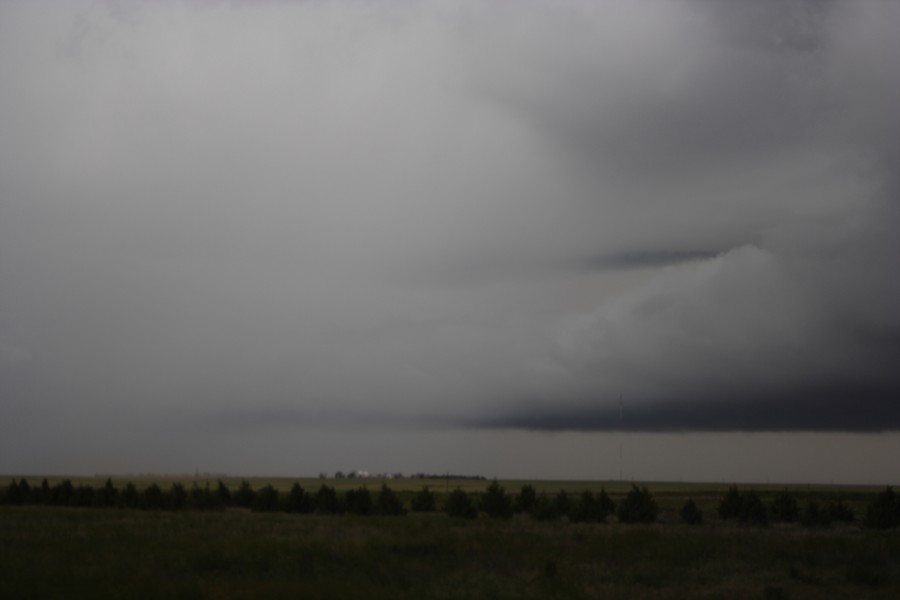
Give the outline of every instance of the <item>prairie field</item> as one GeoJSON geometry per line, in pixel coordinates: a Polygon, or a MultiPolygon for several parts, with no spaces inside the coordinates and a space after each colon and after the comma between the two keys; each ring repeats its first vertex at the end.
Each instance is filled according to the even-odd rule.
{"type": "MultiPolygon", "coordinates": [[[[158,511],[40,506],[0,506],[0,598],[353,598],[855,598],[900,598],[900,538],[895,531],[876,531],[860,527],[858,516],[879,489],[831,486],[788,486],[800,501],[840,499],[857,513],[856,523],[811,528],[795,523],[753,527],[718,520],[715,512],[724,484],[646,484],[660,505],[659,521],[651,524],[573,523],[565,519],[541,521],[520,514],[504,519],[454,519],[442,513],[410,513],[401,517],[253,512],[247,509],[158,511]],[[678,522],[678,510],[690,496],[704,512],[704,524],[695,527],[678,522]]],[[[604,489],[618,502],[630,488],[630,483],[531,482],[542,493],[604,489]]],[[[442,490],[463,487],[472,493],[484,491],[489,481],[431,482],[440,502],[442,490]]],[[[385,482],[405,500],[422,487],[423,481],[397,480],[385,482]]],[[[325,480],[340,490],[366,486],[376,491],[381,480],[325,480]]],[[[284,491],[298,479],[253,479],[253,488],[270,485],[284,491]]],[[[767,498],[785,486],[744,486],[767,498]]],[[[500,484],[513,495],[524,482],[505,481],[500,484]]],[[[309,490],[323,483],[322,479],[298,480],[309,490]]],[[[81,480],[80,484],[101,485],[104,480],[81,480]]],[[[154,479],[159,486],[173,481],[154,479]]]]}

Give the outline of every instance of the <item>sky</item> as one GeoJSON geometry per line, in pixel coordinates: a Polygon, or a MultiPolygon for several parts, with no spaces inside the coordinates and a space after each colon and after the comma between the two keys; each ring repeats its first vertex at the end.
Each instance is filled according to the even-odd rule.
{"type": "Polygon", "coordinates": [[[193,473],[308,475],[339,470],[467,473],[501,477],[666,480],[891,483],[900,480],[895,459],[900,451],[900,256],[900,70],[900,2],[870,0],[718,2],[707,0],[515,2],[421,1],[12,0],[0,3],[0,474],[193,473]]]}

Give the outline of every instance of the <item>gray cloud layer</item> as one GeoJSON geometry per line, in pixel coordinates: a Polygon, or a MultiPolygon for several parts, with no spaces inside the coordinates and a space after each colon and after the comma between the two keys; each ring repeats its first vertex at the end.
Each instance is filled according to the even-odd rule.
{"type": "Polygon", "coordinates": [[[829,2],[393,3],[185,2],[2,3],[0,21],[0,444],[9,449],[24,437],[90,438],[113,424],[148,442],[170,424],[231,433],[275,427],[433,427],[682,430],[896,430],[900,425],[900,303],[897,160],[900,152],[897,2],[829,2]]]}

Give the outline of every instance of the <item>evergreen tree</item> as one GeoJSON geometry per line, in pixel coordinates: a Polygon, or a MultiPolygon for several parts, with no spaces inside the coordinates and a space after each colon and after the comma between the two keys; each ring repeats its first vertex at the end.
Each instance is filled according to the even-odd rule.
{"type": "Polygon", "coordinates": [[[831,525],[831,518],[829,512],[821,507],[818,502],[810,500],[804,509],[801,516],[801,522],[804,526],[811,527],[826,527],[831,525]]]}
{"type": "Polygon", "coordinates": [[[6,488],[3,497],[3,503],[10,505],[19,505],[23,503],[23,500],[20,493],[18,483],[15,479],[12,479],[6,488]]]}
{"type": "Polygon", "coordinates": [[[360,515],[370,515],[373,511],[373,504],[371,495],[366,487],[362,487],[355,490],[348,490],[345,494],[345,503],[347,512],[360,515]]]}
{"type": "Polygon", "coordinates": [[[252,510],[259,512],[273,512],[278,509],[279,493],[270,483],[262,488],[256,493],[252,507],[252,510]]]}
{"type": "Polygon", "coordinates": [[[137,508],[138,506],[140,497],[134,484],[130,482],[126,484],[126,485],[119,496],[119,505],[124,508],[137,508]]]}
{"type": "Polygon", "coordinates": [[[166,507],[165,497],[161,489],[157,484],[153,483],[141,492],[138,504],[139,508],[143,510],[160,510],[166,507]]]}
{"type": "Polygon", "coordinates": [[[827,505],[826,509],[828,512],[831,520],[838,522],[852,522],[856,519],[852,509],[842,501],[837,501],[839,502],[827,505]]]}
{"type": "Polygon", "coordinates": [[[95,497],[96,493],[92,486],[86,485],[79,485],[74,491],[72,498],[71,505],[79,507],[91,507],[95,505],[95,497]]]}
{"type": "Polygon", "coordinates": [[[658,514],[658,507],[654,498],[647,488],[633,485],[631,490],[623,501],[619,504],[618,511],[618,517],[620,522],[627,523],[646,523],[655,521],[658,514]]]}
{"type": "Polygon", "coordinates": [[[743,495],[738,519],[740,523],[745,524],[763,526],[768,524],[768,515],[765,507],[761,499],[754,490],[751,490],[743,495]]]}
{"type": "Polygon", "coordinates": [[[48,480],[44,478],[39,488],[37,487],[32,491],[32,495],[35,499],[33,503],[42,505],[50,503],[51,497],[51,489],[49,485],[48,480]]]}
{"type": "Polygon", "coordinates": [[[216,494],[223,506],[230,506],[232,503],[232,496],[230,491],[228,487],[220,480],[218,480],[216,494]]]}
{"type": "Polygon", "coordinates": [[[726,494],[720,501],[718,510],[720,518],[724,520],[733,519],[737,519],[740,515],[743,502],[743,497],[736,485],[732,485],[728,490],[726,494]]]}
{"type": "Polygon", "coordinates": [[[286,503],[286,508],[287,512],[305,514],[312,512],[314,508],[312,498],[303,489],[298,483],[294,483],[288,495],[286,503]]]}
{"type": "Polygon", "coordinates": [[[249,482],[245,480],[241,482],[239,488],[232,495],[232,505],[237,507],[246,508],[252,508],[256,495],[249,482]]]}
{"type": "Polygon", "coordinates": [[[387,516],[401,516],[406,514],[405,507],[397,494],[383,483],[377,498],[376,510],[379,514],[387,516]]]}
{"type": "Polygon", "coordinates": [[[449,517],[473,519],[477,517],[477,512],[468,494],[456,487],[448,496],[445,505],[445,511],[449,517]]]}
{"type": "Polygon", "coordinates": [[[613,512],[614,508],[614,504],[603,489],[599,495],[595,496],[591,491],[585,490],[580,494],[571,511],[569,517],[574,522],[594,522],[599,523],[606,522],[607,516],[613,512]]]}
{"type": "Polygon", "coordinates": [[[884,492],[880,493],[868,507],[864,523],[866,527],[876,529],[891,529],[897,527],[900,522],[900,502],[891,487],[887,487],[884,492]]]}
{"type": "Polygon", "coordinates": [[[31,491],[31,487],[28,483],[26,479],[22,478],[19,482],[18,487],[18,493],[19,499],[18,504],[26,504],[30,499],[31,491]]]}
{"type": "Polygon", "coordinates": [[[560,490],[554,497],[553,501],[555,514],[559,517],[568,517],[572,509],[572,502],[570,497],[565,490],[560,490]]]}
{"type": "Polygon", "coordinates": [[[531,515],[538,521],[549,521],[558,519],[560,516],[555,499],[543,494],[537,497],[532,509],[531,515]]]}
{"type": "Polygon", "coordinates": [[[689,498],[683,506],[680,512],[680,517],[682,522],[687,524],[694,525],[701,524],[703,519],[701,510],[697,506],[693,499],[689,498]]]}
{"type": "Polygon", "coordinates": [[[585,490],[579,495],[570,512],[569,519],[573,522],[591,522],[593,518],[595,498],[592,492],[585,490]]]}
{"type": "Polygon", "coordinates": [[[51,488],[51,504],[58,506],[64,506],[72,504],[74,503],[75,490],[73,485],[70,480],[66,479],[51,488]]]}
{"type": "Polygon", "coordinates": [[[774,497],[770,510],[772,520],[776,522],[795,522],[799,520],[800,512],[796,498],[789,492],[785,489],[774,497]]]}
{"type": "Polygon", "coordinates": [[[192,509],[205,511],[218,510],[225,507],[218,495],[211,490],[208,481],[202,488],[195,483],[192,487],[189,500],[189,505],[192,509]]]}
{"type": "Polygon", "coordinates": [[[601,488],[601,492],[597,498],[598,513],[603,515],[601,521],[605,522],[608,515],[616,514],[616,505],[603,488],[601,488]]]}
{"type": "Polygon", "coordinates": [[[428,486],[424,486],[412,499],[411,509],[415,512],[434,512],[436,509],[436,501],[434,493],[429,490],[428,486]]]}
{"type": "Polygon", "coordinates": [[[323,484],[315,495],[315,511],[320,514],[339,514],[343,512],[343,507],[334,488],[323,484]]]}
{"type": "Polygon", "coordinates": [[[533,486],[528,484],[522,486],[519,493],[516,497],[514,505],[514,512],[530,514],[533,512],[537,499],[537,494],[533,486]]]}
{"type": "Polygon", "coordinates": [[[108,478],[103,487],[98,490],[95,496],[95,505],[99,507],[112,507],[116,505],[118,496],[118,491],[114,486],[110,478],[108,478]]]}
{"type": "Polygon", "coordinates": [[[493,518],[509,518],[512,514],[512,502],[495,478],[481,497],[481,511],[493,518]]]}
{"type": "Polygon", "coordinates": [[[167,501],[167,507],[171,510],[181,510],[187,506],[188,499],[188,495],[182,484],[178,483],[173,483],[169,491],[167,501]]]}

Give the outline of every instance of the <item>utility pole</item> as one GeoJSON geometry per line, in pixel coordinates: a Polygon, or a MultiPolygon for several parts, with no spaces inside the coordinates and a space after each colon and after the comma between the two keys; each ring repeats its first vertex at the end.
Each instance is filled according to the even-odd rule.
{"type": "MultiPolygon", "coordinates": [[[[619,449],[619,482],[623,481],[622,467],[623,461],[623,444],[620,440],[619,449]]],[[[619,413],[620,419],[620,434],[623,433],[623,406],[622,397],[620,393],[620,409],[619,413]]]]}

